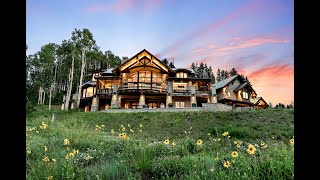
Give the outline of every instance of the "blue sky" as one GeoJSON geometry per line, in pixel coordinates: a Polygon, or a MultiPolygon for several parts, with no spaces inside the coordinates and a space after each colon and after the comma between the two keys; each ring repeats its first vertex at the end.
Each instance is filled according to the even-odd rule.
{"type": "Polygon", "coordinates": [[[143,49],[147,50],[162,59],[167,58],[174,61],[176,67],[188,67],[193,62],[204,62],[211,66],[216,73],[217,68],[224,69],[236,68],[239,72],[247,75],[257,93],[267,101],[275,104],[279,102],[290,104],[294,99],[293,81],[294,57],[294,7],[293,0],[231,0],[227,1],[213,0],[111,0],[99,1],[67,0],[63,1],[59,0],[54,1],[26,0],[26,42],[29,48],[26,54],[32,54],[40,50],[41,46],[51,42],[59,44],[65,39],[69,39],[74,29],[88,28],[93,34],[98,46],[104,51],[111,50],[115,55],[131,57],[143,49]]]}

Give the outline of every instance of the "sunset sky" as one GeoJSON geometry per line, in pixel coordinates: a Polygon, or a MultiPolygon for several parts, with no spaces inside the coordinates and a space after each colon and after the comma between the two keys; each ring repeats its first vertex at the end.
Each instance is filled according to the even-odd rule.
{"type": "Polygon", "coordinates": [[[274,105],[280,102],[285,104],[289,104],[294,101],[294,5],[293,0],[166,0],[92,0],[88,1],[78,0],[57,0],[53,1],[33,0],[26,0],[26,42],[29,48],[26,54],[32,54],[40,50],[41,46],[51,42],[59,44],[65,39],[69,39],[74,29],[88,28],[93,34],[98,46],[104,51],[111,50],[115,55],[131,57],[143,49],[147,50],[161,59],[166,58],[170,61],[174,60],[174,66],[179,67],[190,67],[192,62],[203,62],[211,66],[215,75],[218,68],[228,70],[234,67],[239,72],[247,76],[258,95],[274,105]]]}

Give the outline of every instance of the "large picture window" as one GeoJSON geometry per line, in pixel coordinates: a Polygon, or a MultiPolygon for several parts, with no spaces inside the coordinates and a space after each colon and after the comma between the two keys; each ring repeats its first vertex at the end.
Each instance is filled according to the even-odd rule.
{"type": "Polygon", "coordinates": [[[248,93],[247,92],[243,92],[242,94],[244,99],[250,99],[248,97],[248,93]]]}

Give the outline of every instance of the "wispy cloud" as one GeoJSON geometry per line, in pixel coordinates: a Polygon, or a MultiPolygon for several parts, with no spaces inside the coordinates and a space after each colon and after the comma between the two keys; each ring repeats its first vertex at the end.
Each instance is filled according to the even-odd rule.
{"type": "Polygon", "coordinates": [[[204,37],[220,28],[225,25],[247,14],[249,14],[253,12],[258,10],[260,5],[260,1],[249,1],[249,2],[232,12],[227,16],[226,16],[219,21],[215,23],[212,23],[206,26],[202,26],[202,27],[196,29],[190,33],[188,33],[183,36],[170,45],[160,52],[161,56],[162,55],[170,54],[171,52],[175,52],[178,49],[183,47],[189,41],[190,41],[195,38],[204,37]]]}
{"type": "Polygon", "coordinates": [[[240,49],[250,48],[252,47],[259,46],[267,44],[285,43],[289,43],[291,41],[287,39],[280,39],[264,37],[256,37],[248,39],[242,40],[241,38],[237,37],[237,38],[232,40],[224,47],[216,49],[218,51],[230,51],[240,49]]]}
{"type": "Polygon", "coordinates": [[[294,94],[294,69],[293,65],[287,64],[280,65],[275,65],[261,68],[253,71],[249,73],[248,77],[253,87],[257,92],[258,96],[262,96],[267,102],[271,102],[274,105],[278,103],[290,104],[293,100],[294,94]]]}
{"type": "Polygon", "coordinates": [[[86,8],[85,9],[86,12],[94,13],[103,12],[112,12],[121,13],[129,10],[133,8],[134,4],[134,0],[117,0],[112,3],[107,3],[95,4],[90,6],[86,8]]]}
{"type": "Polygon", "coordinates": [[[111,12],[119,13],[123,13],[131,10],[134,8],[139,8],[149,15],[152,12],[162,4],[163,4],[163,0],[116,0],[110,3],[102,3],[91,5],[85,8],[85,11],[91,13],[111,12]]]}

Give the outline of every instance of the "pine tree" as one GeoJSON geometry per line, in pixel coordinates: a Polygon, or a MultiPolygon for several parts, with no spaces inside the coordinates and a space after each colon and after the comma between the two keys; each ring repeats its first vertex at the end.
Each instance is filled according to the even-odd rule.
{"type": "Polygon", "coordinates": [[[234,69],[236,68],[232,68],[229,72],[230,76],[233,76],[238,74],[238,72],[234,69]]]}
{"type": "Polygon", "coordinates": [[[229,77],[230,77],[230,75],[228,71],[226,69],[225,72],[225,79],[229,77]]]}
{"type": "Polygon", "coordinates": [[[221,70],[221,80],[224,80],[225,78],[225,71],[223,70],[221,70]]]}
{"type": "Polygon", "coordinates": [[[219,67],[217,71],[216,82],[218,82],[222,80],[221,75],[221,73],[219,67]]]}
{"type": "Polygon", "coordinates": [[[203,78],[204,65],[203,62],[201,62],[198,69],[197,70],[197,75],[199,78],[203,78]]]}
{"type": "Polygon", "coordinates": [[[209,78],[213,78],[213,75],[211,66],[209,66],[209,68],[207,72],[208,79],[209,78]]]}
{"type": "Polygon", "coordinates": [[[204,78],[208,78],[209,77],[208,74],[208,68],[205,62],[204,64],[203,77],[204,78]]]}
{"type": "Polygon", "coordinates": [[[171,68],[175,68],[175,67],[171,61],[169,64],[170,69],[171,68]]]}
{"type": "Polygon", "coordinates": [[[168,60],[166,58],[162,60],[163,63],[167,65],[169,64],[168,60]]]}

